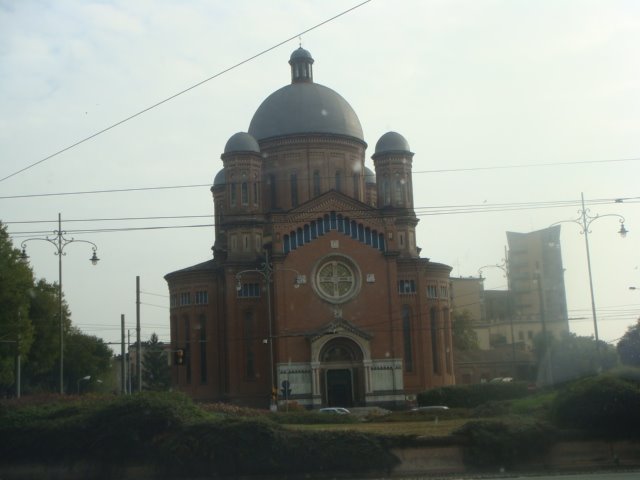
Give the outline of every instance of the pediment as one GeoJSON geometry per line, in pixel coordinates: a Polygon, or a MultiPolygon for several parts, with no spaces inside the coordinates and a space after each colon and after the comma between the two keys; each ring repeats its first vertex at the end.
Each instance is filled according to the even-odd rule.
{"type": "Polygon", "coordinates": [[[293,224],[310,221],[323,216],[332,212],[355,218],[372,226],[377,226],[381,228],[386,224],[385,219],[381,217],[380,212],[376,208],[347,196],[336,191],[329,191],[287,212],[282,214],[284,222],[293,224]]]}
{"type": "Polygon", "coordinates": [[[368,341],[372,339],[373,335],[358,327],[352,323],[342,318],[336,318],[336,319],[328,323],[314,331],[309,332],[307,336],[312,343],[324,337],[332,335],[339,335],[347,333],[368,341]]]}

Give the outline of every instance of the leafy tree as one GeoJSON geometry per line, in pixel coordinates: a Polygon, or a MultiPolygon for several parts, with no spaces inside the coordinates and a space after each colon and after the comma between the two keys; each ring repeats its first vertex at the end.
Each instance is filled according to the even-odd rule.
{"type": "Polygon", "coordinates": [[[608,370],[616,366],[618,361],[615,349],[604,342],[599,342],[599,353],[595,339],[591,337],[581,336],[568,332],[563,332],[560,339],[556,339],[548,332],[546,347],[541,333],[534,338],[534,349],[538,360],[539,368],[545,368],[549,370],[544,372],[547,382],[559,383],[597,373],[601,370],[608,370]]]}
{"type": "Polygon", "coordinates": [[[30,294],[33,283],[33,274],[30,267],[20,260],[20,251],[14,248],[4,225],[0,224],[0,391],[9,392],[15,383],[15,358],[19,348],[21,354],[28,353],[33,339],[33,329],[29,317],[29,308],[30,294]]]}
{"type": "Polygon", "coordinates": [[[76,391],[79,380],[87,376],[91,377],[90,381],[94,384],[99,380],[105,387],[110,384],[112,352],[102,339],[84,334],[79,329],[72,327],[66,336],[65,343],[65,372],[66,386],[65,391],[70,393],[76,391]]]}
{"type": "Polygon", "coordinates": [[[477,334],[473,328],[473,320],[469,311],[464,309],[462,312],[454,312],[453,317],[452,332],[454,348],[460,350],[473,350],[478,348],[478,341],[477,334]]]}
{"type": "Polygon", "coordinates": [[[640,367],[640,319],[638,319],[636,325],[630,326],[617,344],[617,350],[622,364],[632,366],[640,367]]]}
{"type": "Polygon", "coordinates": [[[142,360],[142,379],[146,390],[159,391],[168,390],[170,385],[170,380],[168,360],[164,348],[164,344],[158,340],[158,336],[153,332],[149,341],[144,344],[144,352],[142,360]]]}
{"type": "MultiPolygon", "coordinates": [[[[29,314],[34,330],[34,337],[31,350],[25,359],[23,370],[23,387],[26,392],[38,390],[54,390],[59,382],[58,369],[60,332],[59,323],[59,315],[58,286],[40,279],[31,290],[29,314]]],[[[65,324],[65,336],[70,328],[70,316],[67,304],[63,298],[63,317],[65,324]]]]}

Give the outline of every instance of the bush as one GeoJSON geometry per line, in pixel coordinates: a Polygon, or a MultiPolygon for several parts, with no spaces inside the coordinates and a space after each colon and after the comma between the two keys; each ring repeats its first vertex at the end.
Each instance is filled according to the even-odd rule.
{"type": "Polygon", "coordinates": [[[527,420],[519,417],[497,420],[471,421],[453,433],[464,439],[463,460],[466,465],[478,468],[489,468],[494,469],[498,467],[512,468],[521,462],[546,453],[552,444],[555,434],[553,427],[546,423],[536,420],[527,420]]]}
{"type": "Polygon", "coordinates": [[[583,379],[568,385],[558,394],[552,406],[552,416],[555,422],[561,426],[592,431],[596,436],[636,437],[640,427],[640,386],[633,381],[629,381],[614,375],[602,375],[583,379]]]}
{"type": "Polygon", "coordinates": [[[204,423],[187,426],[174,433],[163,438],[156,444],[160,458],[164,460],[162,468],[167,475],[198,476],[283,475],[297,473],[342,471],[340,472],[388,471],[397,463],[397,459],[374,437],[353,432],[302,432],[286,430],[269,422],[255,419],[227,419],[222,421],[204,423]]]}
{"type": "Polygon", "coordinates": [[[418,403],[421,406],[436,405],[445,405],[450,407],[467,408],[472,408],[490,401],[496,401],[507,400],[525,397],[530,394],[527,382],[506,382],[502,383],[490,383],[466,385],[450,386],[434,389],[423,392],[418,395],[418,403]]]}

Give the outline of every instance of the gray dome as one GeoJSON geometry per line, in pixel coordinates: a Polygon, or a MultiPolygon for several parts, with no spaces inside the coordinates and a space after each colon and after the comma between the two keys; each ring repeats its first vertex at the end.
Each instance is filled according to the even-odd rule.
{"type": "Polygon", "coordinates": [[[364,174],[365,183],[371,183],[375,184],[376,182],[376,176],[374,171],[367,167],[365,167],[365,176],[364,174]]]}
{"type": "Polygon", "coordinates": [[[218,186],[222,186],[224,185],[226,181],[225,172],[224,168],[223,168],[215,175],[213,185],[214,187],[218,186]]]}
{"type": "Polygon", "coordinates": [[[364,141],[362,128],[356,113],[343,97],[331,89],[317,83],[293,83],[276,91],[264,100],[252,118],[249,128],[249,133],[259,141],[269,138],[295,134],[315,133],[344,135],[364,141]]]}
{"type": "Polygon", "coordinates": [[[224,153],[235,152],[251,152],[260,153],[260,148],[255,138],[248,133],[244,132],[238,132],[230,137],[226,144],[224,149],[224,153]]]}
{"type": "Polygon", "coordinates": [[[391,131],[382,135],[376,144],[375,149],[375,154],[398,152],[410,152],[410,148],[408,142],[403,136],[396,132],[391,131]]]}
{"type": "Polygon", "coordinates": [[[293,51],[290,57],[289,63],[290,62],[291,63],[296,60],[302,59],[306,59],[311,61],[313,63],[313,59],[309,51],[306,50],[301,47],[299,47],[299,48],[293,51]]]}

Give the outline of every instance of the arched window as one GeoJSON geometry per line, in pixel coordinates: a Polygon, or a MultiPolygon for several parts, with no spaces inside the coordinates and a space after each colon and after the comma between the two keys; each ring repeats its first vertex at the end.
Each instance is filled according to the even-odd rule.
{"type": "Polygon", "coordinates": [[[342,190],[342,174],[340,171],[336,171],[335,174],[335,190],[339,192],[343,191],[342,190]]]}
{"type": "Polygon", "coordinates": [[[396,206],[402,205],[403,201],[402,193],[403,193],[402,183],[401,179],[397,177],[395,181],[394,196],[394,202],[396,206]]]}
{"type": "Polygon", "coordinates": [[[246,181],[241,182],[241,202],[242,206],[247,206],[249,202],[248,197],[248,185],[246,181]]]}
{"type": "Polygon", "coordinates": [[[387,206],[391,204],[391,200],[390,183],[388,177],[385,175],[382,182],[382,192],[383,206],[387,206]]]}

